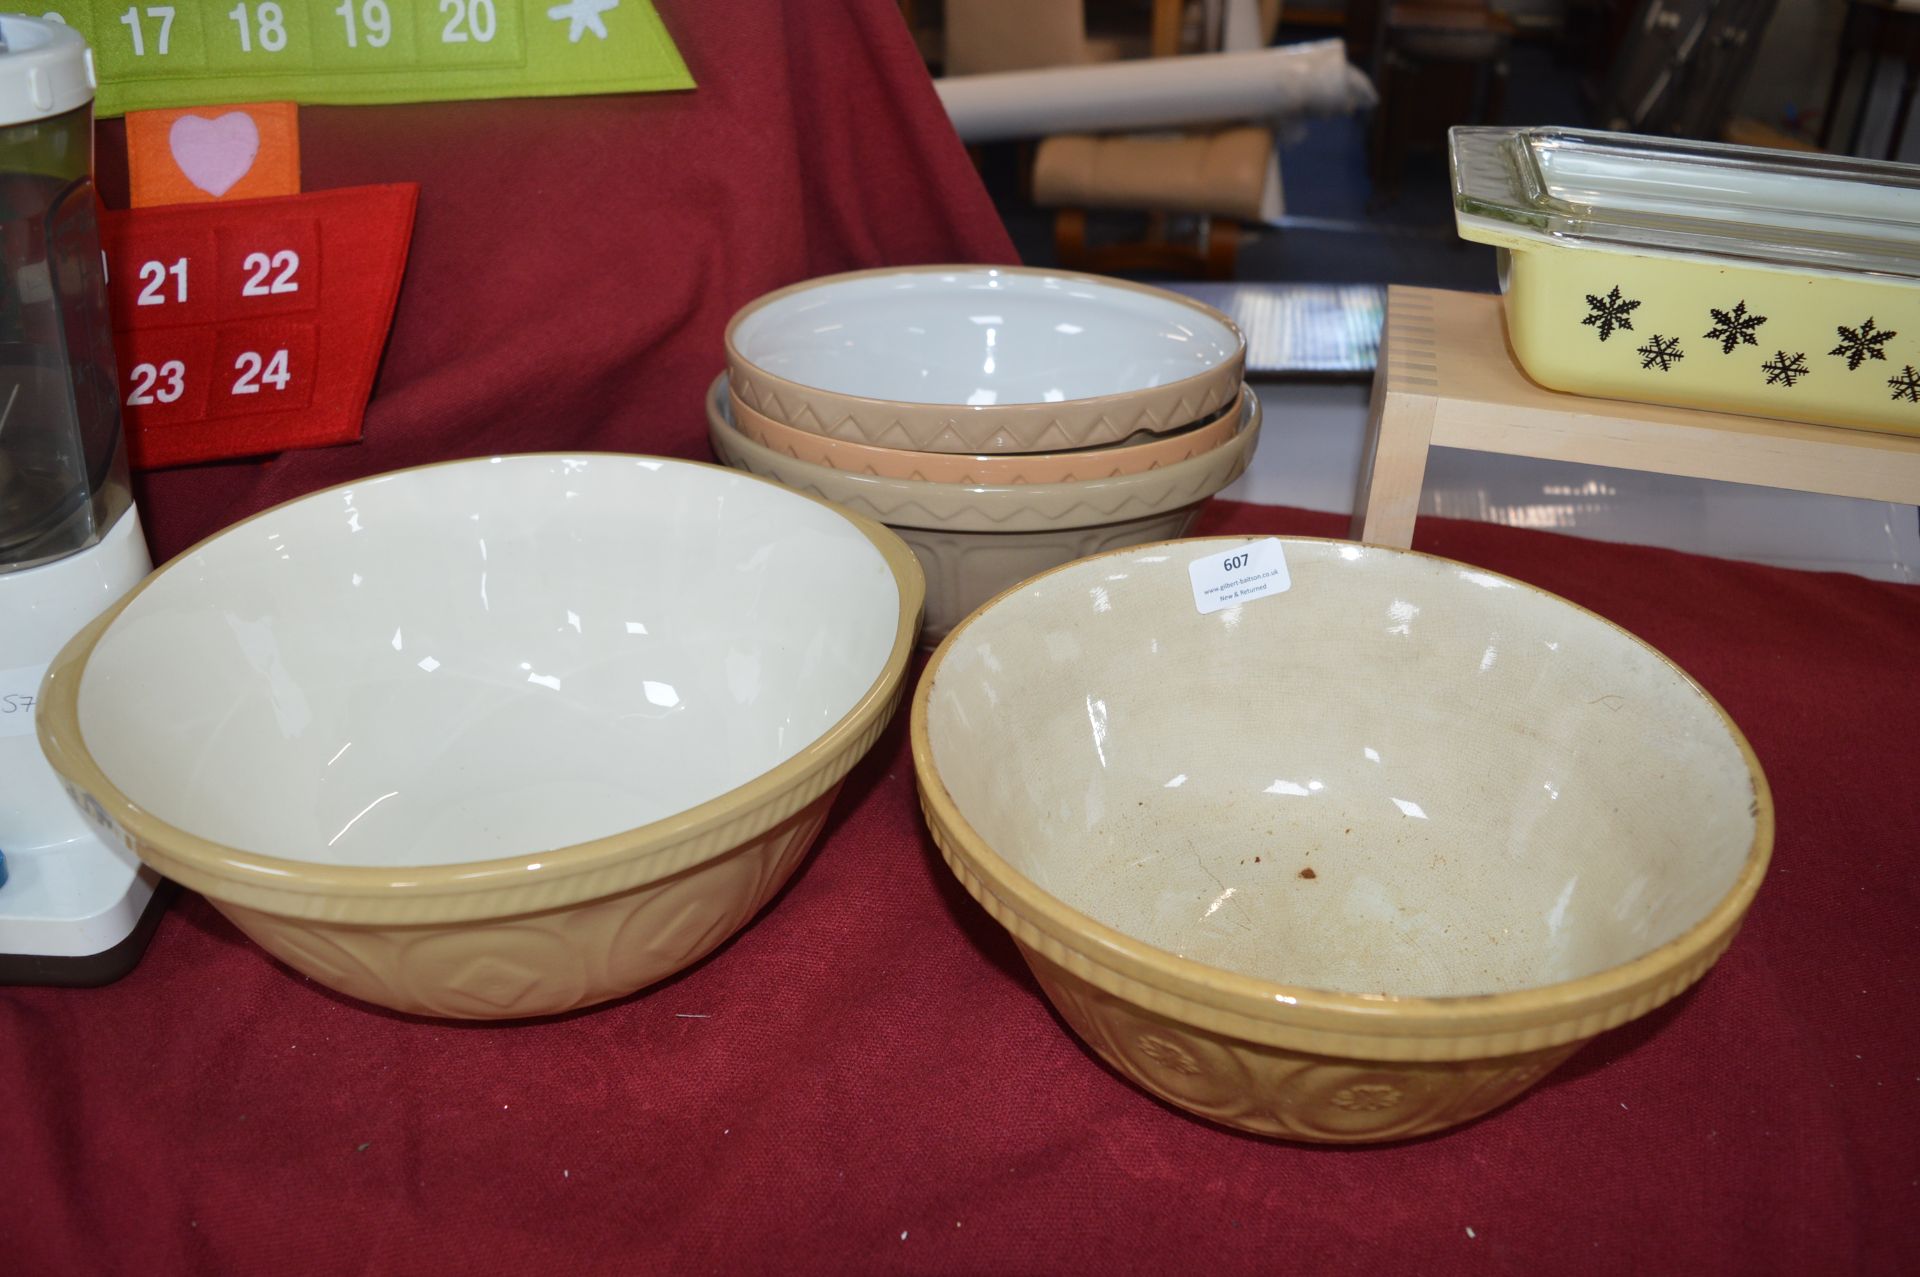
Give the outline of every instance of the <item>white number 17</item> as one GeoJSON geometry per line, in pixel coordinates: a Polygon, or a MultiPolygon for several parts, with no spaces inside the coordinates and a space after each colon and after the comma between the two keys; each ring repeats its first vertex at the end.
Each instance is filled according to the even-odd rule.
{"type": "MultiPolygon", "coordinates": [[[[177,10],[172,6],[149,6],[144,11],[146,18],[157,20],[160,24],[156,47],[157,54],[164,56],[170,52],[170,33],[177,10]]],[[[141,22],[141,10],[137,7],[130,7],[118,20],[130,29],[134,56],[139,57],[145,56],[146,52],[141,22]]]]}

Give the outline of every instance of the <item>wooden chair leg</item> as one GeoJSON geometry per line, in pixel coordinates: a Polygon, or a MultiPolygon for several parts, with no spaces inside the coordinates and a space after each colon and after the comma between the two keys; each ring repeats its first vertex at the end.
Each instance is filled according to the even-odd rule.
{"type": "Polygon", "coordinates": [[[1489,71],[1483,119],[1486,124],[1500,124],[1504,108],[1508,77],[1508,60],[1504,55],[1494,62],[1489,71]]]}
{"type": "Polygon", "coordinates": [[[1383,333],[1372,389],[1367,433],[1349,533],[1352,540],[1403,549],[1411,548],[1438,401],[1432,396],[1387,390],[1390,375],[1387,342],[1383,333]]]}
{"type": "Polygon", "coordinates": [[[1411,547],[1417,518],[1435,406],[1433,398],[1392,395],[1388,399],[1408,401],[1389,404],[1387,413],[1369,424],[1369,445],[1371,452],[1363,470],[1356,508],[1350,526],[1350,538],[1366,543],[1405,549],[1411,547]]]}
{"type": "Polygon", "coordinates": [[[1203,232],[1205,244],[1204,270],[1208,279],[1223,281],[1235,278],[1241,234],[1240,224],[1235,219],[1210,217],[1205,220],[1203,232]]]}
{"type": "Polygon", "coordinates": [[[1088,255],[1086,238],[1087,226],[1087,211],[1080,208],[1063,207],[1056,211],[1054,227],[1056,254],[1062,266],[1069,269],[1085,269],[1088,255]]]}

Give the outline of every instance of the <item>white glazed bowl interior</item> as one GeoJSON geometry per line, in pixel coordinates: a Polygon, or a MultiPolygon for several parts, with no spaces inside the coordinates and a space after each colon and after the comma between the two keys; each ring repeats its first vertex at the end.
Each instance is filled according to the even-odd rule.
{"type": "Polygon", "coordinates": [[[148,582],[98,640],[79,688],[80,729],[99,766],[133,803],[194,836],[269,856],[340,865],[398,866],[468,862],[562,847],[658,821],[749,782],[812,743],[852,709],[885,667],[898,625],[898,589],[881,554],[857,527],[828,507],[737,471],[651,458],[591,455],[498,457],[397,472],[305,498],[233,527],[174,561],[148,582]]]}
{"type": "Polygon", "coordinates": [[[952,636],[930,696],[927,730],[939,776],[967,821],[1014,869],[1063,903],[1128,936],[1203,964],[1287,985],[1355,995],[1482,995],[1566,981],[1627,962],[1683,934],[1732,890],[1756,836],[1755,788],[1742,743],[1717,707],[1660,654],[1601,618],[1515,581],[1436,558],[1333,542],[1285,541],[1291,590],[1205,616],[1196,611],[1187,566],[1234,541],[1175,542],[1086,560],[1025,584],[977,614],[952,636]]]}
{"type": "Polygon", "coordinates": [[[1211,371],[1240,354],[1240,334],[1207,311],[1156,292],[1082,277],[982,269],[960,271],[923,270],[831,280],[780,296],[745,315],[730,336],[743,359],[769,373],[818,390],[910,403],[984,406],[1059,402],[1127,393],[1174,383],[1211,371]]]}

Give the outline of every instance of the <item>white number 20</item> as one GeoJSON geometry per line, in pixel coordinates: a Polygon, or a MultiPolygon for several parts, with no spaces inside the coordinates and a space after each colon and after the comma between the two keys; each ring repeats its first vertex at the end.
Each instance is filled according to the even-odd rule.
{"type": "Polygon", "coordinates": [[[451,14],[444,26],[441,37],[442,43],[491,42],[497,31],[497,14],[493,0],[439,0],[438,11],[443,14],[451,14]]]}

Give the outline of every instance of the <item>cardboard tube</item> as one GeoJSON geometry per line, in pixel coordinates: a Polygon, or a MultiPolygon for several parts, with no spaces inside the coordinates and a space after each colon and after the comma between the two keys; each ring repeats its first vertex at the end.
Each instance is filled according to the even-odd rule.
{"type": "Polygon", "coordinates": [[[962,140],[977,143],[1065,133],[1135,131],[1241,121],[1273,121],[1306,114],[1345,114],[1373,105],[1378,99],[1366,76],[1347,62],[1343,41],[1335,39],[1241,53],[1211,54],[943,78],[934,84],[962,140]]]}

